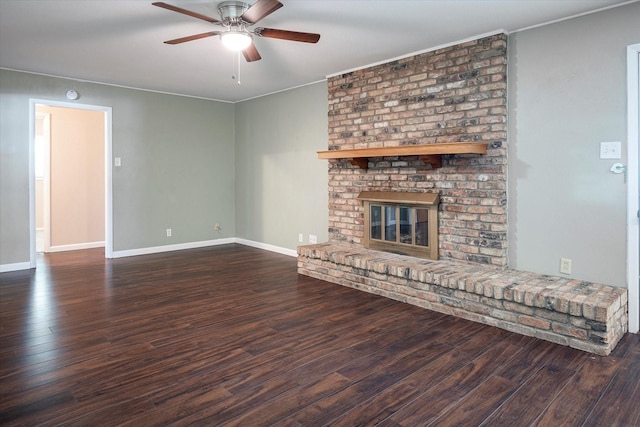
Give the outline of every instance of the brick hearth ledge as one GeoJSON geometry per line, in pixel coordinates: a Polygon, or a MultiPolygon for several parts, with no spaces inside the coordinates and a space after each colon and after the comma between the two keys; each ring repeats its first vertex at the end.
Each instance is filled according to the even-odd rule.
{"type": "Polygon", "coordinates": [[[361,290],[432,310],[474,321],[601,355],[608,355],[627,330],[627,289],[572,279],[449,261],[434,261],[370,250],[345,244],[325,243],[298,247],[298,273],[312,277],[361,290]]]}

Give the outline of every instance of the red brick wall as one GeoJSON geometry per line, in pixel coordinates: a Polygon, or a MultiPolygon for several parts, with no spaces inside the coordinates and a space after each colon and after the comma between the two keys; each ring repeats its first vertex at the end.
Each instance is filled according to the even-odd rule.
{"type": "Polygon", "coordinates": [[[363,206],[356,198],[363,190],[426,192],[438,192],[441,199],[439,214],[439,258],[459,260],[505,268],[507,264],[506,159],[507,98],[506,93],[507,35],[499,34],[329,78],[329,149],[333,150],[447,142],[484,142],[489,144],[487,155],[444,155],[442,168],[433,170],[415,157],[395,157],[371,158],[368,170],[360,169],[345,160],[329,160],[329,241],[361,245],[363,237],[363,206]]]}

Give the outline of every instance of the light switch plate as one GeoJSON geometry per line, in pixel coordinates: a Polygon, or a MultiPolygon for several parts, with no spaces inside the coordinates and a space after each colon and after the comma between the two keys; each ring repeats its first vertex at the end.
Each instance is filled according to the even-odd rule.
{"type": "Polygon", "coordinates": [[[600,142],[600,159],[621,159],[621,147],[622,145],[620,141],[613,142],[600,142]]]}

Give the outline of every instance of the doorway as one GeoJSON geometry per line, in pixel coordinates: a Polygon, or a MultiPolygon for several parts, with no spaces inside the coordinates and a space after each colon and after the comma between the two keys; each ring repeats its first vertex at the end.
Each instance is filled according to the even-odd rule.
{"type": "Polygon", "coordinates": [[[105,257],[112,258],[112,204],[110,159],[111,155],[111,107],[34,99],[30,100],[30,214],[31,229],[30,233],[31,267],[35,268],[36,252],[40,244],[37,234],[42,234],[42,248],[50,252],[105,246],[105,257]],[[47,121],[55,123],[51,138],[54,149],[47,152],[47,138],[37,138],[42,134],[47,134],[47,121]],[[99,129],[92,144],[89,138],[99,129]],[[40,204],[44,206],[44,210],[36,209],[40,204]],[[37,175],[43,176],[41,181],[37,175]]]}
{"type": "Polygon", "coordinates": [[[640,124],[640,44],[635,44],[627,47],[627,77],[628,105],[627,109],[628,117],[628,187],[627,204],[628,208],[627,219],[628,238],[627,243],[627,280],[629,303],[629,332],[638,334],[640,327],[640,201],[640,187],[638,170],[640,162],[639,144],[640,124]]]}

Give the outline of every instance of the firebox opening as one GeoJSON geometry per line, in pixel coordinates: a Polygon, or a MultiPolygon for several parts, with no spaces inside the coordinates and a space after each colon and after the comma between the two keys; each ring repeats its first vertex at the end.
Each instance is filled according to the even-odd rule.
{"type": "Polygon", "coordinates": [[[359,194],[358,199],[364,201],[364,244],[366,248],[437,260],[438,256],[438,211],[439,197],[436,193],[386,192],[374,192],[366,191],[359,194]]]}

